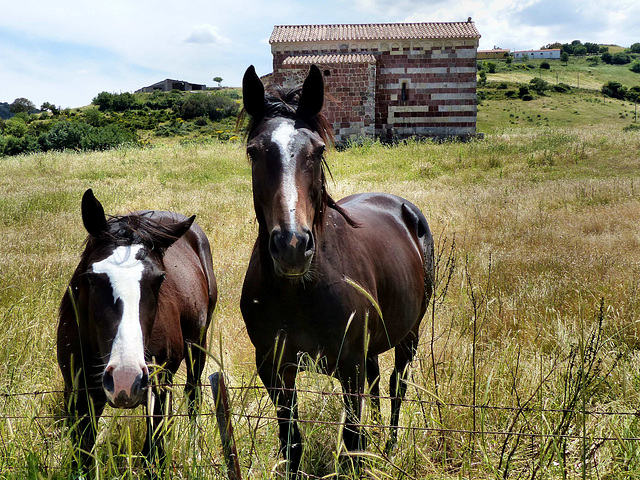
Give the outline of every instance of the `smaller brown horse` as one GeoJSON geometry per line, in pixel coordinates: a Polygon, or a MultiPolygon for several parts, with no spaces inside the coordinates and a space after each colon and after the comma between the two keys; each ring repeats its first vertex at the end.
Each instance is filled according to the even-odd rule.
{"type": "MultiPolygon", "coordinates": [[[[205,362],[206,334],[217,299],[217,289],[208,239],[192,217],[166,211],[142,211],[107,219],[102,206],[89,188],[82,197],[82,220],[89,234],[84,251],[60,305],[57,344],[58,361],[65,383],[65,404],[72,419],[72,436],[81,449],[79,467],[82,472],[90,467],[91,451],[95,443],[97,421],[107,403],[116,408],[135,408],[145,399],[150,380],[151,361],[158,367],[160,384],[169,383],[182,361],[186,359],[188,408],[191,417],[195,414],[200,398],[199,381],[205,362]]],[[[162,468],[165,454],[160,425],[168,408],[166,388],[153,386],[154,406],[148,417],[147,434],[144,450],[151,469],[162,468]]]]}
{"type": "Polygon", "coordinates": [[[356,194],[335,202],[327,193],[324,151],[333,134],[321,112],[324,99],[323,75],[316,66],[312,66],[302,88],[288,90],[276,88],[266,93],[252,66],[246,71],[243,81],[244,109],[251,117],[248,133],[247,152],[251,161],[254,206],[259,230],[243,286],[241,308],[250,338],[255,347],[258,373],[277,409],[281,447],[291,473],[298,471],[302,454],[302,437],[296,423],[298,414],[295,384],[300,354],[306,352],[313,358],[322,358],[328,372],[338,377],[346,394],[347,419],[343,435],[347,450],[358,450],[366,447],[360,426],[361,398],[367,380],[374,395],[378,393],[378,355],[390,349],[395,348],[395,366],[389,387],[392,397],[390,445],[396,441],[402,399],[405,393],[407,368],[416,352],[420,324],[432,294],[433,262],[433,240],[425,217],[415,205],[400,197],[379,193],[356,194]],[[380,316],[368,297],[346,281],[347,276],[369,293],[381,310],[380,316]]]}

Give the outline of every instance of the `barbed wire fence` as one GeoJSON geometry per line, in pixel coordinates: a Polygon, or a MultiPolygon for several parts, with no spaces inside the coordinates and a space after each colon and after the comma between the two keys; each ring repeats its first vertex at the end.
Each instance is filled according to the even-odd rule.
{"type": "MultiPolygon", "coordinates": [[[[517,429],[513,427],[515,420],[505,429],[471,428],[449,428],[445,426],[407,425],[399,424],[400,437],[412,434],[453,435],[460,437],[493,437],[496,442],[501,441],[505,446],[510,438],[516,446],[523,441],[537,441],[542,449],[546,442],[580,442],[585,440],[586,432],[578,430],[566,431],[536,431],[530,424],[525,428],[517,429]]],[[[438,400],[427,400],[408,395],[405,399],[406,408],[419,410],[440,408],[465,412],[506,412],[511,414],[513,419],[525,414],[534,414],[568,416],[620,418],[625,417],[640,418],[640,410],[618,410],[551,408],[523,405],[517,406],[443,402],[438,400]]],[[[260,385],[234,385],[226,387],[230,395],[231,422],[235,425],[254,422],[254,429],[268,422],[276,423],[279,419],[268,400],[266,389],[260,385]],[[258,412],[248,410],[242,398],[251,393],[267,400],[258,412]]],[[[61,426],[67,418],[63,413],[36,413],[26,412],[22,414],[0,415],[0,420],[7,422],[26,420],[33,422],[45,422],[45,429],[53,423],[61,426]]],[[[608,434],[588,434],[588,440],[590,453],[607,442],[624,443],[640,443],[640,436],[622,436],[615,430],[608,434]]],[[[216,461],[208,464],[172,465],[173,470],[187,469],[205,475],[224,476],[226,469],[223,455],[216,461]]],[[[0,392],[0,402],[23,398],[37,400],[50,396],[62,396],[64,391],[54,389],[26,392],[0,392]]],[[[395,463],[393,458],[378,445],[370,443],[372,455],[395,471],[399,475],[411,478],[418,478],[404,467],[395,463]]],[[[241,469],[254,475],[262,469],[263,476],[272,476],[278,474],[272,467],[256,465],[251,459],[235,457],[240,461],[241,469]]],[[[297,394],[342,399],[346,394],[339,391],[308,388],[298,388],[297,394]]],[[[343,424],[339,419],[331,420],[324,419],[300,418],[298,422],[303,426],[340,428],[343,424]]],[[[361,425],[365,430],[388,431],[390,426],[365,420],[361,425]]],[[[202,407],[199,416],[214,422],[217,414],[215,408],[209,409],[202,407]]],[[[108,421],[123,417],[116,410],[106,411],[102,418],[108,421]]],[[[64,472],[64,468],[49,464],[45,469],[49,472],[64,472]]],[[[127,414],[127,418],[136,419],[146,418],[145,412],[127,414]]],[[[188,418],[188,413],[178,411],[171,414],[174,419],[188,418]]],[[[181,383],[158,386],[177,390],[186,387],[181,383]]],[[[5,466],[5,471],[18,473],[22,467],[16,466],[5,466]]],[[[375,397],[370,394],[361,394],[362,400],[367,402],[375,397]]],[[[379,401],[389,401],[393,398],[388,395],[378,395],[379,401]]],[[[508,456],[507,447],[502,447],[501,462],[508,456]]],[[[209,384],[202,384],[203,392],[208,390],[209,384]]],[[[323,476],[306,475],[310,478],[322,478],[323,476]]],[[[207,432],[208,436],[215,436],[217,432],[207,432]]],[[[215,405],[210,397],[209,402],[215,405]]]]}

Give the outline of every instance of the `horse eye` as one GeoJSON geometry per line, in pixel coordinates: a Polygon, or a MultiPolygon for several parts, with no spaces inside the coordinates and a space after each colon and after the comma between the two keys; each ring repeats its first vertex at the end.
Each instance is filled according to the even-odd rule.
{"type": "Polygon", "coordinates": [[[247,149],[247,154],[251,162],[254,162],[257,158],[257,154],[259,150],[257,147],[253,146],[248,146],[247,149]]]}

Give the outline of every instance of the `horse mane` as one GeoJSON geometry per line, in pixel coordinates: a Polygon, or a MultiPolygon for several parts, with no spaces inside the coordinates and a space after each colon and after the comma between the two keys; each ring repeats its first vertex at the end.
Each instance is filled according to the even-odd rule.
{"type": "MultiPolygon", "coordinates": [[[[302,86],[291,88],[286,88],[276,85],[268,85],[265,91],[264,100],[264,112],[262,116],[258,117],[249,116],[249,118],[245,132],[245,141],[253,137],[262,120],[281,117],[295,120],[302,119],[297,111],[302,91],[302,86]]],[[[327,184],[327,174],[333,179],[328,163],[323,154],[322,161],[322,198],[320,208],[313,223],[319,228],[323,226],[322,219],[325,206],[333,209],[339,213],[351,227],[356,227],[360,226],[342,207],[338,205],[328,193],[327,184]]],[[[310,129],[318,134],[326,145],[330,148],[334,146],[335,140],[332,125],[322,113],[314,115],[303,119],[310,129]]],[[[244,107],[239,115],[237,125],[242,125],[247,114],[244,107]]]]}
{"type": "Polygon", "coordinates": [[[149,251],[155,251],[159,253],[163,253],[163,249],[161,245],[178,239],[172,233],[169,225],[165,225],[153,217],[154,211],[146,211],[144,212],[136,212],[124,215],[112,215],[108,216],[107,225],[109,228],[96,237],[87,236],[86,244],[95,241],[101,243],[105,242],[117,246],[124,246],[128,245],[141,244],[149,251]]]}
{"type": "Polygon", "coordinates": [[[160,255],[165,251],[163,245],[178,240],[171,232],[168,226],[153,218],[154,211],[146,211],[144,212],[136,212],[125,215],[108,215],[107,225],[108,229],[95,236],[88,235],[84,242],[85,247],[78,266],[73,274],[68,287],[64,295],[59,308],[59,318],[65,318],[76,315],[75,297],[72,293],[79,284],[81,276],[87,268],[87,258],[90,251],[111,246],[122,246],[138,244],[143,245],[148,252],[154,252],[160,255]]]}

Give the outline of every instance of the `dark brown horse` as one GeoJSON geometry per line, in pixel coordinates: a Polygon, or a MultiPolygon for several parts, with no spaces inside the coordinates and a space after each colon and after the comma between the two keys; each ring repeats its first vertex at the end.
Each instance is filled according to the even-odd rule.
{"type": "MultiPolygon", "coordinates": [[[[208,239],[191,217],[164,211],[143,211],[107,219],[102,206],[89,189],[82,197],[82,220],[89,234],[84,251],[60,305],[57,344],[58,362],[65,380],[65,404],[73,420],[72,429],[74,440],[81,447],[79,467],[84,470],[89,467],[91,451],[95,443],[97,421],[107,403],[116,408],[134,408],[146,399],[152,367],[158,369],[159,384],[169,383],[182,361],[186,359],[189,413],[193,416],[199,402],[199,380],[204,367],[206,334],[217,299],[217,289],[208,239]]],[[[149,412],[145,453],[153,469],[164,462],[164,448],[160,432],[164,414],[171,406],[166,404],[167,391],[161,387],[153,387],[154,402],[153,412],[149,412]]]]}
{"type": "Polygon", "coordinates": [[[295,383],[300,353],[307,352],[312,358],[322,358],[328,372],[337,376],[346,394],[347,419],[343,435],[346,448],[353,451],[366,448],[360,428],[361,396],[368,379],[373,395],[378,394],[378,355],[395,347],[395,367],[390,384],[392,399],[390,444],[396,441],[401,402],[406,390],[406,370],[416,351],[420,324],[432,292],[433,262],[433,241],[426,219],[416,206],[397,196],[378,193],[352,195],[335,203],[327,193],[324,154],[326,145],[332,136],[327,123],[321,114],[324,96],[322,73],[313,65],[301,89],[274,89],[267,94],[253,67],[248,68],[243,80],[244,109],[251,117],[248,133],[247,151],[251,161],[254,204],[259,230],[242,291],[241,308],[250,338],[255,347],[258,372],[277,409],[281,447],[291,472],[298,472],[302,451],[302,438],[296,423],[298,416],[295,383]],[[380,306],[382,318],[368,297],[346,279],[356,282],[380,306]]]}

